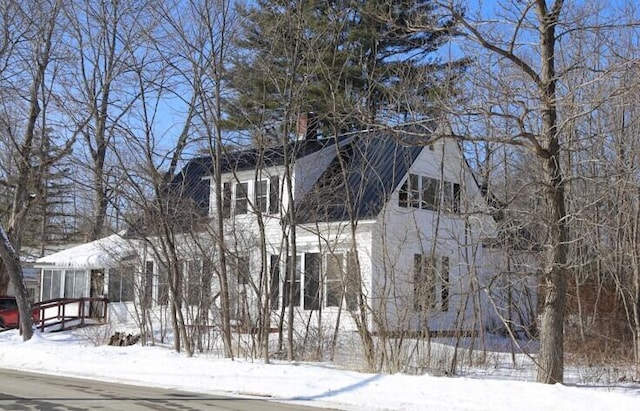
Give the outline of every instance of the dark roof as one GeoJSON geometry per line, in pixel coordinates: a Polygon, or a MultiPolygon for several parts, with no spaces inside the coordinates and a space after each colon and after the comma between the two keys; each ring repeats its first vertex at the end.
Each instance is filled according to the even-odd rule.
{"type": "MultiPolygon", "coordinates": [[[[253,148],[226,150],[223,153],[220,165],[222,174],[234,171],[254,170],[258,165],[265,167],[279,166],[284,164],[285,152],[289,155],[291,160],[297,159],[318,151],[335,143],[336,139],[308,139],[292,141],[285,146],[272,146],[261,149],[253,148]]],[[[202,178],[213,175],[213,160],[211,156],[202,156],[190,160],[187,164],[172,180],[172,192],[180,197],[192,199],[197,208],[206,213],[209,207],[210,182],[202,178]]]]}
{"type": "MultiPolygon", "coordinates": [[[[272,146],[259,149],[254,147],[224,150],[222,156],[220,165],[222,174],[234,171],[254,170],[259,164],[265,167],[279,166],[284,164],[285,148],[291,159],[304,157],[321,149],[335,143],[335,139],[308,139],[310,140],[292,141],[285,146],[272,146]]],[[[201,164],[209,171],[209,173],[213,172],[212,156],[204,156],[198,158],[192,159],[181,173],[188,173],[189,164],[194,162],[201,164]]],[[[180,175],[176,176],[178,180],[180,175]]]]}
{"type": "Polygon", "coordinates": [[[210,189],[210,182],[202,178],[211,174],[211,166],[212,162],[210,157],[200,157],[191,160],[174,178],[171,184],[173,194],[181,198],[190,198],[194,203],[195,207],[205,213],[208,213],[210,189]]]}
{"type": "Polygon", "coordinates": [[[344,221],[352,218],[357,220],[372,218],[378,215],[394,190],[398,186],[425,145],[403,145],[395,134],[377,132],[363,132],[349,139],[340,145],[339,156],[336,156],[325,172],[320,177],[314,186],[297,205],[296,219],[300,223],[319,221],[344,221]]]}
{"type": "MultiPolygon", "coordinates": [[[[365,219],[374,217],[379,213],[393,191],[400,183],[424,146],[413,142],[404,146],[399,140],[397,136],[390,133],[367,131],[335,139],[328,139],[293,141],[286,148],[292,160],[304,157],[325,148],[339,150],[340,156],[336,156],[309,192],[299,199],[296,208],[296,220],[300,223],[319,221],[344,221],[350,218],[365,219]]],[[[184,198],[190,198],[205,216],[209,206],[210,182],[202,179],[213,174],[213,161],[209,155],[192,159],[172,180],[173,192],[184,198]]],[[[255,169],[259,163],[265,168],[284,164],[285,149],[282,145],[261,150],[253,148],[225,152],[221,165],[222,173],[255,169]]]]}

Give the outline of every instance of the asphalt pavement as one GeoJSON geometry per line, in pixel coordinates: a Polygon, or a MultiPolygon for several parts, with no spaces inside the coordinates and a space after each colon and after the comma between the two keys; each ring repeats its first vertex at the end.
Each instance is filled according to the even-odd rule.
{"type": "Polygon", "coordinates": [[[0,369],[0,409],[11,411],[31,410],[48,411],[114,410],[141,411],[151,410],[166,411],[206,411],[210,410],[223,411],[317,411],[322,409],[283,402],[276,402],[261,398],[248,398],[228,397],[113,383],[0,369]]]}

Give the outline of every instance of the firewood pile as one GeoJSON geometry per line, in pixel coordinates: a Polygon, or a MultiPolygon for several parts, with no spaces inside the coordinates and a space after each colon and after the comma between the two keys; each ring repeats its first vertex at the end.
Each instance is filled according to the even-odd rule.
{"type": "Polygon", "coordinates": [[[140,339],[140,334],[135,335],[119,332],[117,332],[111,336],[108,345],[113,346],[128,346],[135,345],[140,339]]]}

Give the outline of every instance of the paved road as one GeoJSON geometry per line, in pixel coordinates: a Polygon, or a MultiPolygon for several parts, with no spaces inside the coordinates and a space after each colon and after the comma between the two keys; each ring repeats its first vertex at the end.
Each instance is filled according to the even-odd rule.
{"type": "Polygon", "coordinates": [[[95,410],[140,411],[144,410],[173,411],[198,411],[202,410],[231,411],[274,411],[278,410],[289,411],[316,411],[320,409],[295,405],[265,401],[261,399],[244,399],[209,395],[95,381],[5,370],[0,369],[0,410],[20,411],[25,410],[58,411],[95,410]]]}

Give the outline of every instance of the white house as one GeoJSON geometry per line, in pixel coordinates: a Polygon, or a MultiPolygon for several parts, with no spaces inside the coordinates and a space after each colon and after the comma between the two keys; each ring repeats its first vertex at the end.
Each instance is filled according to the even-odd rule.
{"type": "MultiPolygon", "coordinates": [[[[340,319],[341,328],[354,328],[355,312],[367,306],[370,329],[432,331],[476,330],[498,321],[494,318],[504,300],[487,300],[493,294],[486,287],[507,270],[509,258],[500,248],[485,246],[497,238],[496,222],[465,160],[459,143],[450,139],[413,138],[414,133],[400,129],[393,132],[364,131],[335,138],[317,138],[314,128],[300,128],[298,140],[264,149],[251,148],[226,152],[221,164],[221,210],[216,207],[212,160],[209,156],[192,159],[174,179],[173,186],[207,216],[224,215],[225,242],[234,319],[247,324],[256,321],[259,294],[268,295],[274,320],[284,312],[281,308],[294,305],[298,321],[330,326],[340,319]],[[287,275],[289,267],[295,275],[287,275]]],[[[137,278],[144,280],[145,295],[162,304],[167,301],[161,263],[143,243],[112,236],[105,240],[112,244],[124,241],[116,253],[87,244],[100,258],[77,257],[81,250],[68,249],[69,261],[61,253],[37,260],[42,269],[42,297],[103,293],[113,301],[134,300],[133,285],[116,278],[123,261],[138,260],[137,278]]],[[[219,289],[215,281],[199,282],[193,279],[215,270],[219,261],[214,246],[202,246],[214,237],[204,228],[183,237],[186,307],[199,297],[192,283],[207,289],[208,295],[215,295],[219,289]],[[196,240],[200,247],[189,246],[196,240]]]]}

